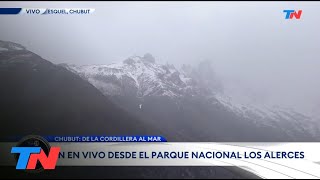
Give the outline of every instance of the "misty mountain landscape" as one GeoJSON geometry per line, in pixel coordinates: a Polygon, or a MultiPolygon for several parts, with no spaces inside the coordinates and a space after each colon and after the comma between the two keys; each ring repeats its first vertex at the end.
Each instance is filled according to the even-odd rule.
{"type": "Polygon", "coordinates": [[[62,64],[60,65],[77,74],[89,82],[102,92],[105,96],[109,97],[118,105],[141,119],[145,122],[151,123],[169,134],[175,131],[175,135],[181,141],[316,141],[319,136],[319,125],[316,120],[293,110],[289,108],[261,106],[255,106],[255,104],[239,104],[234,102],[228,95],[224,93],[223,83],[215,75],[212,65],[209,61],[200,62],[197,68],[189,65],[184,65],[179,69],[170,64],[158,64],[153,56],[149,53],[142,56],[134,56],[127,59],[120,63],[105,65],[85,65],[81,66],[62,64]]]}
{"type": "MultiPolygon", "coordinates": [[[[23,46],[12,42],[0,41],[0,76],[1,84],[0,94],[1,98],[0,117],[3,121],[1,128],[1,136],[37,134],[43,135],[52,134],[64,135],[87,134],[116,135],[162,135],[169,141],[226,141],[316,141],[319,136],[319,130],[316,122],[312,119],[299,113],[284,109],[262,109],[258,107],[235,104],[224,92],[223,83],[215,75],[210,61],[200,62],[198,67],[183,64],[179,70],[172,64],[158,64],[155,58],[149,53],[142,56],[132,56],[120,63],[104,65],[86,65],[80,66],[69,64],[54,64],[29,51],[23,46]]],[[[82,173],[87,167],[73,169],[60,167],[52,174],[48,173],[42,174],[47,177],[104,177],[123,178],[127,177],[146,178],[246,178],[257,178],[256,176],[236,168],[226,167],[126,167],[104,167],[92,169],[93,174],[82,173]]],[[[36,178],[29,174],[18,174],[10,169],[1,168],[9,176],[36,178]]]]}
{"type": "MultiPolygon", "coordinates": [[[[186,117],[186,123],[172,119],[185,117],[191,113],[181,116],[177,114],[185,111],[178,111],[176,101],[171,100],[171,96],[163,96],[166,91],[159,92],[155,89],[152,93],[156,93],[159,96],[151,96],[143,100],[144,102],[138,106],[140,110],[145,110],[138,113],[136,103],[141,103],[142,100],[133,96],[131,88],[122,90],[130,94],[121,93],[116,96],[105,95],[87,81],[76,74],[66,65],[56,65],[27,50],[22,46],[13,42],[0,41],[0,77],[1,83],[0,94],[1,104],[0,108],[1,130],[1,137],[12,135],[27,135],[31,134],[48,135],[86,135],[90,134],[111,135],[163,135],[170,141],[183,141],[199,139],[208,140],[212,137],[205,137],[206,134],[197,135],[200,125],[193,129],[190,121],[195,119],[186,117]],[[149,104],[151,109],[146,108],[149,104]],[[127,106],[121,103],[128,103],[127,106]]],[[[15,168],[2,166],[0,170],[1,177],[14,178],[30,178],[34,179],[43,178],[81,178],[173,178],[256,178],[258,177],[239,168],[227,167],[93,167],[57,167],[55,171],[47,171],[40,174],[17,172],[15,168]]],[[[173,77],[162,77],[169,83],[179,81],[174,74],[173,77]]],[[[187,99],[184,103],[190,102],[194,105],[199,102],[187,99]]],[[[144,88],[149,89],[149,84],[145,84],[144,88]]],[[[114,84],[119,79],[114,79],[114,84]]],[[[180,108],[189,108],[181,106],[180,108]]]]}
{"type": "MultiPolygon", "coordinates": [[[[0,41],[0,76],[1,84],[0,95],[1,99],[0,116],[3,122],[1,129],[1,136],[37,134],[44,135],[82,135],[87,134],[114,135],[162,135],[169,141],[203,141],[221,142],[256,141],[316,141],[319,136],[319,127],[313,119],[288,109],[262,109],[253,105],[245,106],[234,103],[224,92],[223,83],[214,74],[212,64],[208,61],[201,62],[198,67],[184,65],[179,69],[170,64],[158,64],[155,58],[149,53],[142,56],[133,56],[117,64],[101,65],[86,65],[80,66],[68,64],[54,64],[29,51],[23,46],[12,42],[0,41]]],[[[51,177],[125,178],[127,177],[148,178],[258,178],[252,174],[237,168],[226,167],[103,167],[92,169],[93,174],[86,173],[89,167],[81,167],[74,169],[59,166],[53,174],[49,172],[36,177],[31,174],[18,173],[12,168],[2,167],[1,174],[7,177],[32,178],[51,177]]]]}
{"type": "MultiPolygon", "coordinates": [[[[281,145],[287,142],[320,142],[320,45],[320,28],[318,16],[319,2],[253,2],[226,2],[194,1],[182,2],[174,1],[152,2],[147,1],[105,2],[101,1],[75,2],[43,2],[3,1],[1,5],[6,14],[9,8],[22,8],[21,13],[14,15],[0,14],[0,120],[0,140],[7,141],[9,137],[32,135],[49,136],[162,136],[169,142],[218,142],[230,144],[234,142],[277,142],[281,145]],[[82,14],[27,14],[28,8],[38,8],[39,11],[59,9],[90,9],[90,13],[82,14]],[[284,10],[290,10],[302,12],[300,19],[288,18],[284,10]]],[[[14,166],[0,165],[0,178],[26,178],[31,179],[58,178],[187,178],[230,178],[228,179],[258,178],[254,169],[247,171],[238,166],[213,167],[191,166],[83,166],[57,166],[55,170],[38,173],[30,173],[16,170],[14,166]]],[[[281,163],[274,166],[274,173],[283,174],[286,169],[290,170],[290,175],[284,177],[295,177],[303,174],[302,169],[280,166],[281,163]]],[[[266,173],[273,172],[273,168],[266,171],[265,166],[257,167],[266,173]]],[[[309,149],[306,147],[291,148],[290,151],[309,149]]],[[[311,167],[306,163],[306,170],[311,172],[311,167]]],[[[309,156],[304,160],[313,161],[309,156]]],[[[89,144],[90,148],[96,146],[89,144]]]]}
{"type": "Polygon", "coordinates": [[[0,129],[1,135],[18,135],[39,134],[43,135],[58,134],[64,135],[85,134],[108,134],[112,135],[123,134],[129,134],[133,135],[141,133],[142,134],[154,133],[147,124],[143,124],[137,119],[131,116],[113,103],[104,96],[92,85],[78,76],[61,67],[43,59],[39,56],[27,50],[22,46],[15,43],[0,41],[0,76],[1,86],[0,90],[1,102],[0,118],[3,124],[0,129]]]}
{"type": "Polygon", "coordinates": [[[2,87],[0,93],[2,97],[1,118],[6,121],[6,126],[2,126],[2,133],[7,134],[103,134],[111,135],[122,134],[153,134],[162,135],[170,141],[306,141],[316,141],[319,136],[319,124],[313,119],[290,109],[237,104],[224,92],[223,83],[216,76],[210,61],[200,62],[198,66],[182,65],[179,69],[171,64],[158,64],[155,58],[148,53],[143,56],[132,56],[119,63],[104,65],[82,65],[60,64],[56,65],[27,50],[21,45],[9,42],[0,41],[1,77],[2,87]],[[9,128],[17,124],[21,124],[13,129],[9,128]]]}

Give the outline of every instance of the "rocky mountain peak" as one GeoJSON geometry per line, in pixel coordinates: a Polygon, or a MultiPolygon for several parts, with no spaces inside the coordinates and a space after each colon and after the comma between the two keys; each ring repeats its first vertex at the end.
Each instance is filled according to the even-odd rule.
{"type": "Polygon", "coordinates": [[[132,56],[123,61],[123,63],[130,65],[133,65],[137,63],[151,64],[155,64],[156,63],[155,59],[153,55],[149,53],[146,53],[145,55],[141,57],[142,56],[136,56],[138,55],[132,56]]]}
{"type": "Polygon", "coordinates": [[[174,65],[169,63],[161,64],[156,63],[155,59],[149,52],[143,56],[132,56],[122,62],[108,65],[102,65],[82,66],[78,67],[70,65],[68,69],[82,76],[107,95],[127,95],[127,94],[139,96],[166,96],[171,98],[184,96],[188,94],[192,96],[206,96],[218,91],[220,91],[220,85],[213,77],[210,73],[214,73],[211,65],[206,66],[208,63],[203,64],[195,67],[187,65],[183,66],[181,70],[176,69],[174,65]]]}
{"type": "Polygon", "coordinates": [[[143,56],[143,61],[153,63],[155,63],[155,58],[151,55],[153,54],[147,53],[143,56]]]}

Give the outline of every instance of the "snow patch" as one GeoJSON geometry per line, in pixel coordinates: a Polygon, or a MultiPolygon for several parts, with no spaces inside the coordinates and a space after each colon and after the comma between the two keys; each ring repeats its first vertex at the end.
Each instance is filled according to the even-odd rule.
{"type": "Polygon", "coordinates": [[[7,50],[9,49],[5,48],[0,47],[0,51],[9,51],[7,50]]]}
{"type": "Polygon", "coordinates": [[[25,49],[17,46],[11,45],[10,44],[10,48],[14,50],[23,50],[25,49]]]}

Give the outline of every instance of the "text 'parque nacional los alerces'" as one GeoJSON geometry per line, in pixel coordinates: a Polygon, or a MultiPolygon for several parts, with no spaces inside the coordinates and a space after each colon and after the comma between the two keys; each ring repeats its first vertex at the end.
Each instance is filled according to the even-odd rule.
{"type": "Polygon", "coordinates": [[[287,152],[283,151],[276,151],[278,152],[270,151],[263,152],[259,151],[241,152],[217,151],[218,152],[210,151],[186,151],[182,152],[170,151],[162,151],[158,152],[154,151],[150,152],[140,151],[107,151],[109,152],[101,151],[77,151],[79,152],[71,151],[67,152],[60,152],[59,158],[76,159],[106,159],[104,158],[111,159],[304,159],[305,155],[303,151],[295,151],[297,152],[291,151],[287,152]]]}

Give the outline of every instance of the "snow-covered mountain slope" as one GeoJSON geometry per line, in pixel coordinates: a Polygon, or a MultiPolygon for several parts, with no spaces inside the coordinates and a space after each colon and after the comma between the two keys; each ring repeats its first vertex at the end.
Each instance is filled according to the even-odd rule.
{"type": "Polygon", "coordinates": [[[104,94],[111,96],[119,95],[124,96],[128,96],[142,98],[150,96],[164,97],[168,97],[172,99],[177,99],[185,97],[199,97],[207,99],[213,104],[224,108],[231,113],[235,114],[243,119],[262,127],[268,127],[283,128],[283,131],[289,135],[295,132],[305,134],[310,134],[315,137],[319,137],[320,133],[319,127],[319,123],[312,118],[297,112],[291,109],[274,106],[251,104],[245,104],[237,102],[229,95],[224,93],[222,83],[216,77],[209,62],[202,62],[197,68],[185,65],[181,69],[177,69],[172,65],[167,64],[165,65],[157,64],[151,54],[147,54],[142,57],[138,56],[131,57],[120,63],[107,65],[88,65],[80,66],[63,64],[64,67],[86,79],[104,94]]]}
{"type": "Polygon", "coordinates": [[[14,51],[25,50],[25,46],[24,48],[22,45],[11,42],[3,41],[0,40],[0,54],[1,52],[14,51]]]}
{"type": "Polygon", "coordinates": [[[185,76],[185,74],[181,73],[172,65],[164,65],[156,64],[154,58],[149,54],[147,54],[142,57],[136,56],[131,57],[120,63],[107,65],[86,65],[82,66],[68,65],[63,65],[70,70],[78,74],[82,77],[86,79],[106,95],[134,95],[138,97],[153,96],[158,96],[179,97],[184,95],[187,93],[191,94],[197,92],[189,92],[193,90],[191,79],[185,76]]]}
{"type": "Polygon", "coordinates": [[[249,104],[237,102],[232,98],[223,94],[218,94],[214,96],[218,101],[220,103],[225,107],[231,112],[235,113],[239,116],[243,117],[251,122],[252,122],[258,126],[266,126],[278,128],[282,128],[288,135],[293,136],[292,131],[294,130],[300,133],[305,134],[309,134],[315,137],[320,137],[320,124],[315,117],[308,116],[298,112],[291,108],[282,107],[274,105],[275,106],[270,106],[259,104],[249,104]]]}

